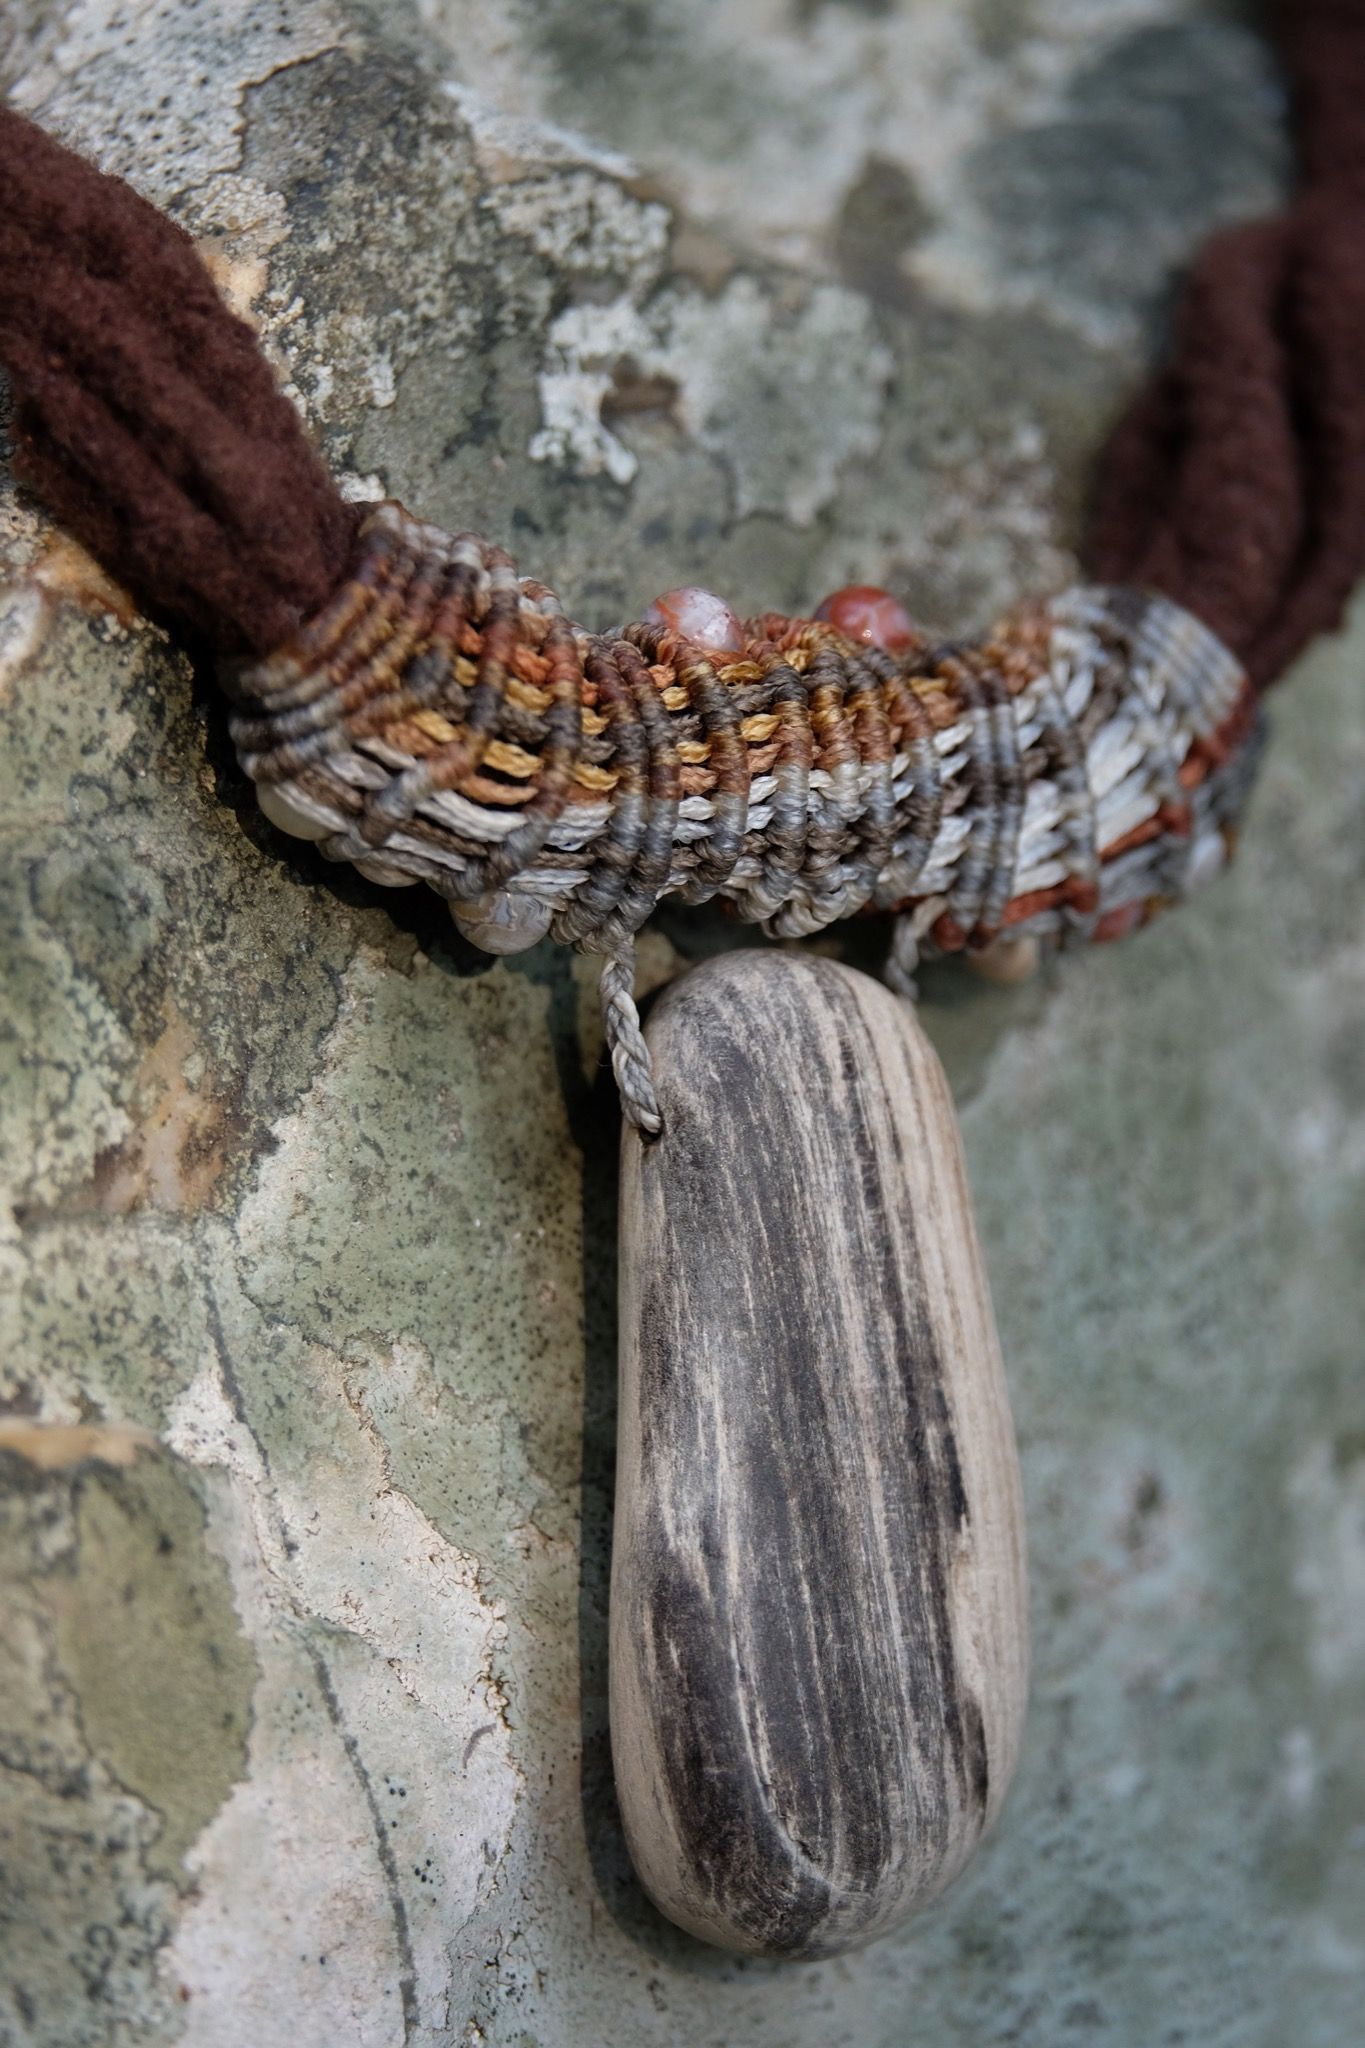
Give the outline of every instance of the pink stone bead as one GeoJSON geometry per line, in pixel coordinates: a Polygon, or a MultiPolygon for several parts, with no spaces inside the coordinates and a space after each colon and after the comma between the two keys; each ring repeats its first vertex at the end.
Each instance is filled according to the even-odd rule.
{"type": "Polygon", "coordinates": [[[901,653],[914,645],[919,635],[906,609],[886,591],[872,586],[847,586],[826,598],[815,613],[817,620],[831,624],[848,639],[877,647],[889,653],[901,653]]]}
{"type": "Polygon", "coordinates": [[[684,586],[669,591],[657,598],[643,614],[644,622],[661,627],[675,638],[713,654],[737,654],[743,650],[744,636],[741,621],[732,608],[719,596],[700,587],[684,586]]]}

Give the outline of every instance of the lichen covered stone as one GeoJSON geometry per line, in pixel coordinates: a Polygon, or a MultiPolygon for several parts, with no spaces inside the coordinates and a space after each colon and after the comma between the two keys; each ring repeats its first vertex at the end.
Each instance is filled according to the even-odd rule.
{"type": "MultiPolygon", "coordinates": [[[[791,1979],[701,1952],[642,1901],[614,1820],[606,1729],[606,1591],[615,1371],[615,1132],[589,969],[551,948],[480,962],[426,891],[374,887],[261,819],[212,687],[15,490],[0,452],[0,1404],[4,1425],[151,1435],[135,1464],[50,1465],[0,1447],[0,1870],[1,2034],[32,2048],[300,2048],[698,2042],[771,2048],[1001,2040],[1149,2048],[1154,2020],[1192,2040],[1346,2048],[1359,2034],[1362,1423],[1358,1379],[1362,622],[1289,681],[1236,865],[1176,919],[1013,987],[926,970],[921,1013],[954,1084],[1021,1438],[1035,1586],[1036,1700],[1010,1815],[959,1889],[901,1937],[791,1979]]],[[[1285,158],[1267,59],[1239,16],[1202,4],[935,7],[644,0],[637,7],[426,0],[420,10],[258,0],[232,9],[76,2],[14,9],[0,60],[5,95],[175,211],[263,340],[353,496],[397,496],[448,528],[496,535],[598,628],[682,582],[800,614],[841,584],[873,582],[947,636],[1068,579],[1095,441],[1142,369],[1168,277],[1212,223],[1272,201],[1285,158]]],[[[673,913],[644,939],[641,992],[736,934],[706,913],[673,913]]],[[[875,966],[883,936],[869,923],[836,943],[875,966]]]]}

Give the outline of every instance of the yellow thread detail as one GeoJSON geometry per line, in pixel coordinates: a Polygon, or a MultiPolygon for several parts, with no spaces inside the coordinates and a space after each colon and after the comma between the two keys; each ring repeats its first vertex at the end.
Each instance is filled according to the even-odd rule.
{"type": "Polygon", "coordinates": [[[537,772],[540,764],[536,757],[517,745],[497,740],[489,743],[484,756],[484,766],[515,779],[528,779],[537,772]]]}
{"type": "Polygon", "coordinates": [[[411,715],[409,722],[426,736],[439,744],[447,744],[459,737],[459,729],[438,712],[430,709],[422,709],[411,715]]]}

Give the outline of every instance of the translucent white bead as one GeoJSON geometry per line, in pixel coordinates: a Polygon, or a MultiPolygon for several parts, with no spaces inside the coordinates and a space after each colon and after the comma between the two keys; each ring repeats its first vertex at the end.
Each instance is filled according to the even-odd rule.
{"type": "Polygon", "coordinates": [[[288,834],[307,840],[317,841],[344,827],[344,820],[334,817],[330,822],[316,811],[307,801],[293,794],[286,785],[262,784],[255,787],[259,809],[273,825],[288,834]]]}
{"type": "Polygon", "coordinates": [[[1191,848],[1184,879],[1186,889],[1192,891],[1203,887],[1219,873],[1226,863],[1226,846],[1222,833],[1215,830],[1202,835],[1191,848]]]}
{"type": "Polygon", "coordinates": [[[682,586],[662,594],[642,614],[644,622],[659,626],[678,639],[711,653],[739,653],[744,645],[743,627],[735,611],[716,594],[696,586],[682,586]]]}
{"type": "Polygon", "coordinates": [[[553,913],[550,905],[522,893],[500,890],[471,901],[451,903],[452,919],[464,936],[483,951],[495,955],[509,955],[525,950],[539,942],[548,932],[553,913]]]}

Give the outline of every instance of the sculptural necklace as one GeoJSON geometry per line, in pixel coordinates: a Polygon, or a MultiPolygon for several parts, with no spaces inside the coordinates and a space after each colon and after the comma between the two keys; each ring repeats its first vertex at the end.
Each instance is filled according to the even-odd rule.
{"type": "Polygon", "coordinates": [[[427,882],[478,946],[505,953],[550,937],[601,955],[605,1032],[623,1103],[620,1453],[612,1599],[612,1745],[625,1830],[642,1880],[665,1912],[704,1938],[757,1953],[825,1955],[884,1931],[953,1877],[998,1809],[1019,1749],[1028,1655],[1019,1482],[1007,1402],[947,1088],[909,1006],[869,978],[795,950],[727,955],[676,983],[643,1030],[633,996],[633,939],[660,898],[719,899],[778,938],[798,939],[869,907],[894,917],[888,979],[904,993],[922,952],[982,954],[1013,974],[1042,949],[1122,937],[1216,872],[1228,851],[1261,743],[1260,693],[1313,633],[1335,620],[1365,560],[1365,277],[1358,213],[1365,183],[1365,10],[1348,0],[1285,9],[1284,42],[1300,95],[1303,185],[1285,214],[1217,237],[1189,275],[1167,363],[1119,428],[1102,465],[1088,585],[1018,606],[977,642],[942,644],[882,591],[844,589],[806,618],[737,615],[707,592],[673,590],[617,632],[585,631],[496,545],[429,526],[391,502],[357,512],[332,483],[247,328],[227,313],[186,235],[146,203],[12,113],[0,110],[0,355],[13,377],[25,474],[51,510],[149,610],[220,657],[238,752],[268,818],[383,886],[427,882]]]}

